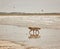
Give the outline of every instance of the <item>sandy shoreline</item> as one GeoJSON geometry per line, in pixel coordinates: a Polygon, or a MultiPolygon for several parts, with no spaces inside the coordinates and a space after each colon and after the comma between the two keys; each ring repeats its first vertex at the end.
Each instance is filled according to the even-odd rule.
{"type": "Polygon", "coordinates": [[[60,49],[60,30],[58,29],[41,29],[40,32],[40,36],[41,34],[40,38],[32,39],[34,38],[29,39],[28,37],[29,37],[28,31],[29,32],[28,28],[22,27],[13,26],[9,25],[0,25],[0,49],[56,49],[60,49]],[[9,48],[9,46],[10,46],[10,47],[9,48]],[[6,47],[7,47],[8,48],[6,48],[6,47]],[[40,47],[41,48],[39,48],[39,47],[40,47]]]}
{"type": "Polygon", "coordinates": [[[13,41],[1,40],[0,41],[0,49],[39,49],[41,48],[30,46],[26,45],[23,43],[20,44],[19,42],[19,44],[13,41]]]}

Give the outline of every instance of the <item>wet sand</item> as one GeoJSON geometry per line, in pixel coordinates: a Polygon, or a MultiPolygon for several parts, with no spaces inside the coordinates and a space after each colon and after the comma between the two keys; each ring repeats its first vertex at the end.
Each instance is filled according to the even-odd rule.
{"type": "MultiPolygon", "coordinates": [[[[35,38],[37,39],[33,38],[29,38],[31,39],[27,38],[29,37],[29,32],[28,34],[29,30],[27,27],[21,27],[9,25],[0,25],[0,39],[11,41],[13,41],[17,43],[19,43],[17,44],[26,48],[26,49],[30,49],[34,48],[35,49],[36,48],[37,49],[38,46],[38,49],[40,48],[41,49],[60,49],[60,29],[41,29],[40,32],[40,38],[35,38]]],[[[1,42],[0,44],[1,46],[1,42]]]]}
{"type": "Polygon", "coordinates": [[[4,40],[0,40],[0,49],[41,49],[39,47],[35,47],[26,45],[23,43],[19,43],[12,41],[4,40]],[[23,45],[22,46],[22,44],[23,44],[23,45]]]}

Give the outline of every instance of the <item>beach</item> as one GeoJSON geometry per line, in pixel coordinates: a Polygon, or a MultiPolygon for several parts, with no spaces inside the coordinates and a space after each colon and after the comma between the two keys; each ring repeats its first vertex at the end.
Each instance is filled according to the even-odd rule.
{"type": "MultiPolygon", "coordinates": [[[[59,29],[42,29],[40,30],[40,38],[36,38],[36,39],[35,38],[31,38],[31,39],[28,38],[29,37],[29,29],[27,27],[18,27],[18,26],[12,26],[12,25],[0,25],[0,40],[5,40],[5,41],[13,41],[13,44],[14,42],[19,43],[17,45],[20,45],[19,47],[22,45],[22,47],[24,47],[24,49],[26,48],[29,49],[29,48],[32,49],[33,48],[35,49],[36,48],[36,49],[39,49],[40,48],[40,49],[60,49],[60,30],[59,29]],[[27,48],[28,47],[28,48],[27,48]]],[[[7,44],[7,42],[4,43],[4,41],[2,41],[3,44],[5,44],[6,43],[7,44]]],[[[1,42],[0,45],[1,45],[1,42]]],[[[9,44],[8,44],[9,45],[9,44]]]]}
{"type": "Polygon", "coordinates": [[[0,49],[41,49],[38,47],[30,46],[26,45],[22,42],[23,43],[19,43],[12,41],[4,40],[0,40],[0,49]]]}
{"type": "Polygon", "coordinates": [[[39,17],[35,16],[7,16],[9,17],[5,16],[1,16],[3,17],[0,17],[0,49],[60,49],[60,22],[59,24],[60,20],[60,16],[52,16],[54,17],[50,16],[37,16],[39,17]],[[37,27],[41,28],[39,31],[39,35],[37,38],[33,38],[36,36],[32,36],[31,38],[29,38],[30,36],[29,32],[30,30],[29,31],[28,27],[37,27]],[[6,46],[9,47],[9,46],[14,48],[6,48],[6,46]]]}

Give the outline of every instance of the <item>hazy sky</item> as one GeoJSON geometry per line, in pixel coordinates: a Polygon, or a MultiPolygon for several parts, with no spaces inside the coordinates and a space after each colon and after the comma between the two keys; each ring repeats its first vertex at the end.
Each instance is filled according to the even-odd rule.
{"type": "Polygon", "coordinates": [[[59,12],[60,14],[60,0],[0,0],[0,12],[38,12],[36,13],[41,12],[59,12]]]}

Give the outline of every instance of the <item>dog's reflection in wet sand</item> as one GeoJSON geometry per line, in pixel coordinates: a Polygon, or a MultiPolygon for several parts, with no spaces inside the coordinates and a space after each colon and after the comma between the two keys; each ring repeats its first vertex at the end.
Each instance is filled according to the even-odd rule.
{"type": "Polygon", "coordinates": [[[35,35],[29,34],[31,35],[27,38],[40,38],[40,35],[35,35]]]}

